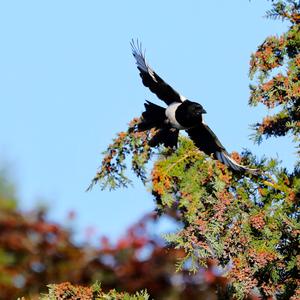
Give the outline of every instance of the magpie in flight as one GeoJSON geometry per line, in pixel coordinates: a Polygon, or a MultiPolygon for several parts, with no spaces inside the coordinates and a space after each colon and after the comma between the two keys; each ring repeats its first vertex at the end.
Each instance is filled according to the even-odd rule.
{"type": "Polygon", "coordinates": [[[142,51],[142,45],[137,40],[136,44],[133,39],[131,42],[132,52],[144,86],[148,87],[157,97],[165,102],[168,106],[164,108],[148,101],[144,104],[145,110],[142,114],[141,122],[138,125],[138,131],[144,131],[153,128],[157,129],[157,132],[148,143],[152,147],[162,144],[167,147],[172,147],[177,146],[179,130],[185,130],[198,148],[208,155],[213,155],[214,158],[220,161],[235,171],[240,172],[248,172],[253,174],[257,174],[257,170],[248,168],[241,165],[232,159],[211,129],[203,122],[202,115],[207,113],[201,104],[191,101],[176,91],[161,78],[156,73],[147,63],[145,57],[145,52],[142,51]]]}

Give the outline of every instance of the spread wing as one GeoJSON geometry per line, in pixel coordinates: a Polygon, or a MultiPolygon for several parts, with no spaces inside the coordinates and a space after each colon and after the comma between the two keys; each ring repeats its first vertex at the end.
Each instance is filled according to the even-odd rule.
{"type": "Polygon", "coordinates": [[[200,123],[199,125],[190,129],[186,130],[189,136],[193,141],[196,146],[202,151],[208,155],[213,154],[215,159],[216,159],[223,163],[229,167],[233,170],[239,172],[248,172],[254,175],[258,174],[258,169],[251,169],[241,165],[234,161],[226,151],[224,147],[219,140],[212,130],[206,124],[200,123]]]}
{"type": "Polygon", "coordinates": [[[174,102],[181,102],[187,99],[183,96],[182,96],[169,85],[161,78],[160,78],[148,64],[145,59],[145,54],[142,50],[142,45],[137,40],[136,43],[132,39],[131,43],[132,51],[133,55],[136,60],[137,67],[140,72],[140,75],[142,79],[143,84],[147,87],[168,105],[174,102]]]}
{"type": "Polygon", "coordinates": [[[218,139],[216,135],[214,133],[206,124],[201,123],[197,126],[186,130],[189,136],[197,147],[208,155],[214,154],[215,157],[218,151],[219,152],[226,151],[224,147],[218,139]]]}

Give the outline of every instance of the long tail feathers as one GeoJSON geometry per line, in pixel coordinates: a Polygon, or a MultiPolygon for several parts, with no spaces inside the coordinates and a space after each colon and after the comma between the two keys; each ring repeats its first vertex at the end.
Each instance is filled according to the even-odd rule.
{"type": "Polygon", "coordinates": [[[138,125],[138,129],[139,131],[143,131],[148,130],[152,128],[156,128],[158,129],[164,126],[166,117],[165,112],[165,108],[162,107],[148,101],[143,105],[145,106],[145,110],[142,114],[142,118],[140,124],[138,125]]]}
{"type": "Polygon", "coordinates": [[[248,168],[239,164],[230,157],[227,153],[222,151],[223,152],[216,152],[215,155],[217,159],[229,167],[233,170],[237,172],[244,173],[249,173],[256,176],[259,175],[259,171],[258,169],[254,169],[248,168]]]}

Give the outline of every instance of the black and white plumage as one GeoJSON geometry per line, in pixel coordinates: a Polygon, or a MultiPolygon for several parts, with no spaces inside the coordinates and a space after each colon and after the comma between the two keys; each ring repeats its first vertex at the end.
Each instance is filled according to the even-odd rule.
{"type": "Polygon", "coordinates": [[[189,100],[175,90],[160,77],[156,73],[148,64],[145,58],[145,54],[142,50],[141,43],[132,41],[131,44],[133,55],[143,83],[149,89],[168,105],[166,109],[148,101],[145,104],[145,110],[142,114],[141,122],[138,125],[138,130],[142,131],[154,128],[158,130],[154,137],[149,141],[149,145],[153,147],[162,144],[168,147],[177,147],[179,130],[185,130],[198,148],[208,155],[213,155],[214,158],[220,161],[235,171],[240,172],[248,172],[253,174],[257,174],[257,170],[248,168],[241,165],[232,159],[211,129],[203,122],[202,115],[206,113],[203,107],[198,103],[189,100]]]}

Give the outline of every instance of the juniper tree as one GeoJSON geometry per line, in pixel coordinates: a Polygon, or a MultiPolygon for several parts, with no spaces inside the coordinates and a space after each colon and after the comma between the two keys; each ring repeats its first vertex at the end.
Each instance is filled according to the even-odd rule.
{"type": "MultiPolygon", "coordinates": [[[[127,157],[131,157],[131,168],[138,178],[150,187],[159,213],[174,215],[182,225],[178,231],[164,237],[171,247],[184,249],[186,255],[177,265],[178,270],[189,266],[191,272],[195,272],[206,266],[209,259],[217,261],[221,271],[230,283],[226,292],[218,290],[220,299],[224,299],[226,293],[231,298],[241,299],[253,295],[258,295],[264,299],[275,297],[279,299],[300,299],[299,278],[299,203],[300,193],[299,160],[293,171],[289,172],[273,158],[259,158],[247,151],[241,154],[231,153],[235,160],[260,169],[264,175],[255,177],[234,174],[219,162],[211,159],[197,149],[191,140],[181,135],[177,151],[162,147],[152,150],[147,143],[155,131],[140,132],[136,130],[139,119],[134,119],[126,132],[121,132],[105,152],[101,166],[92,183],[99,183],[102,188],[114,189],[127,186],[131,183],[126,175],[127,157]],[[151,174],[147,175],[147,164],[150,160],[153,164],[151,174]]],[[[268,17],[280,18],[291,23],[288,31],[282,35],[269,37],[261,44],[251,58],[250,65],[250,77],[254,82],[250,87],[251,92],[250,105],[262,103],[268,108],[277,108],[277,114],[265,117],[262,121],[254,126],[256,142],[261,142],[263,137],[277,137],[291,134],[295,143],[299,144],[300,113],[299,108],[300,100],[300,9],[298,1],[272,1],[272,9],[266,13],[268,17]]]]}

